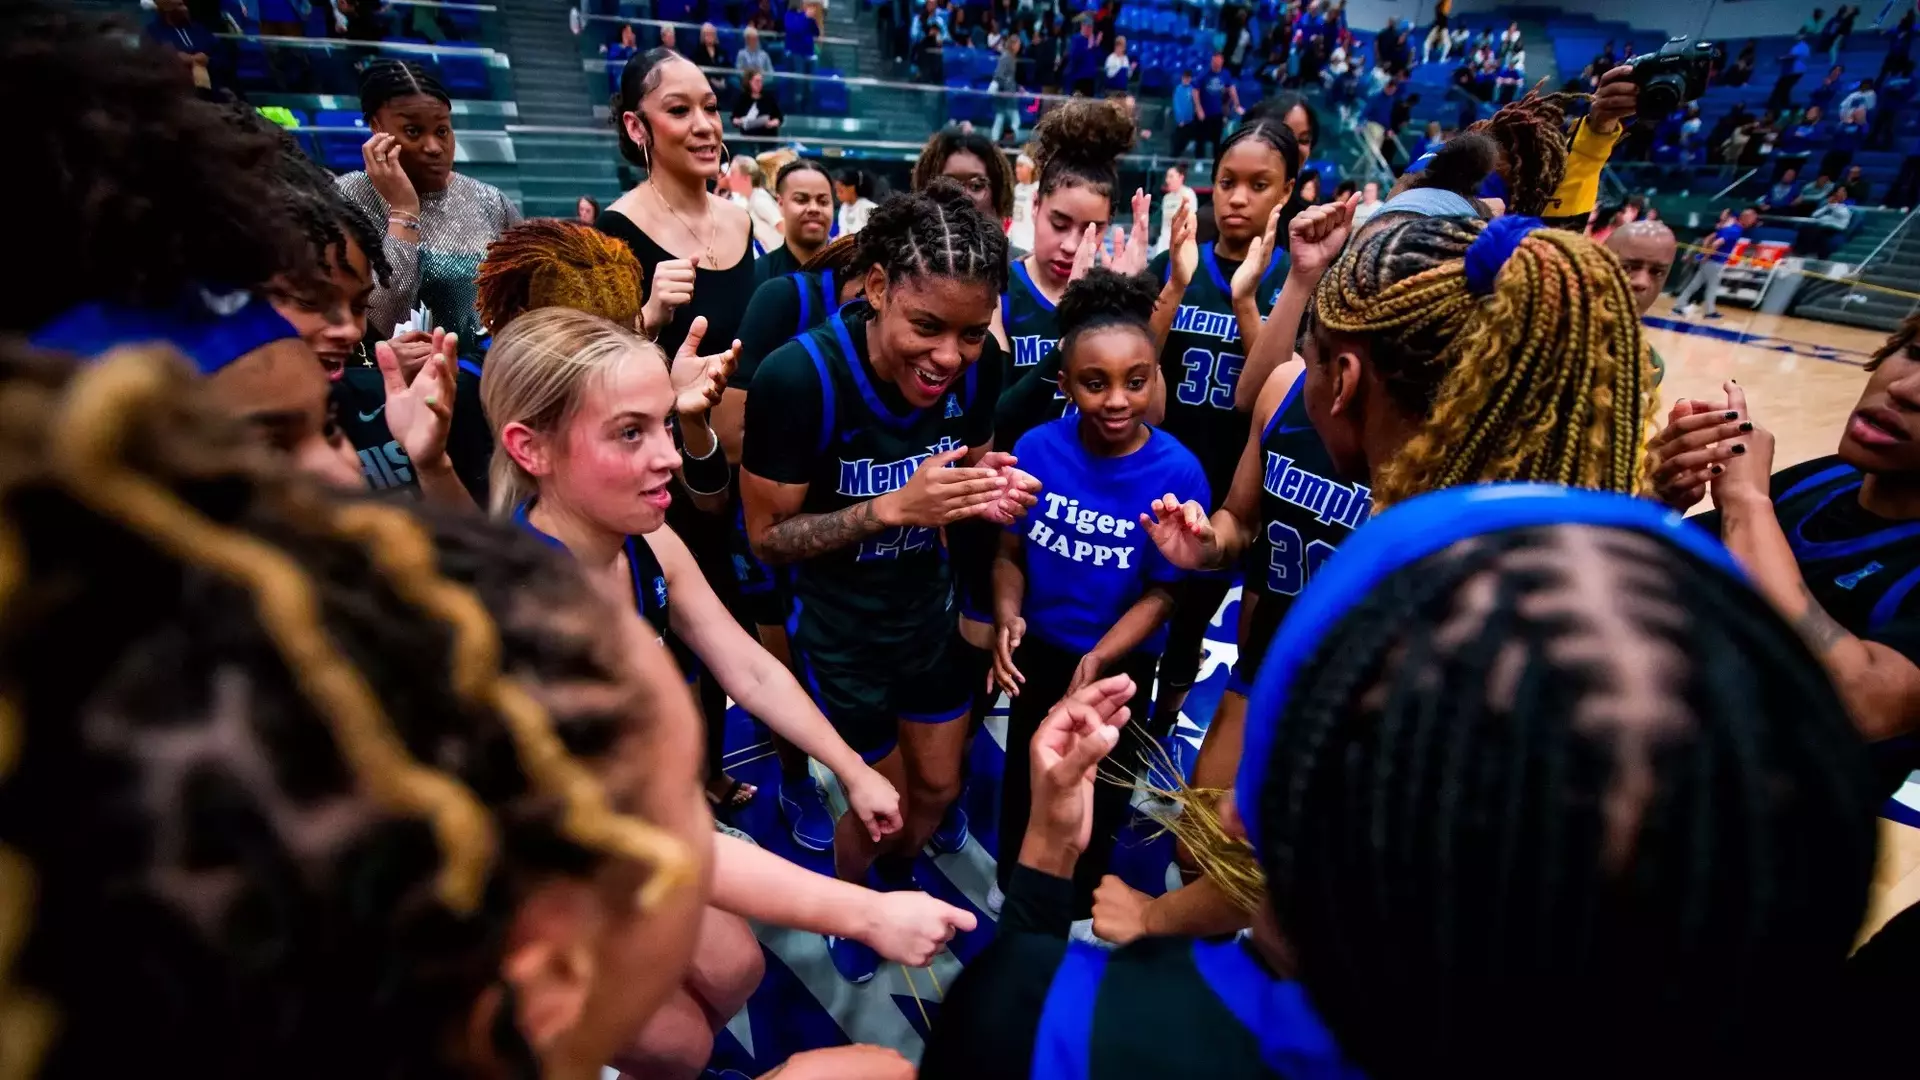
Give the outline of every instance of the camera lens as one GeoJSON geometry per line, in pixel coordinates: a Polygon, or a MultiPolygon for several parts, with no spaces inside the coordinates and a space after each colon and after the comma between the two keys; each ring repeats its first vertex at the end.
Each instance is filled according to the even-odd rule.
{"type": "Polygon", "coordinates": [[[1663,74],[1647,81],[1639,90],[1637,114],[1640,118],[1651,120],[1663,119],[1673,113],[1685,98],[1684,80],[1674,74],[1663,74]]]}

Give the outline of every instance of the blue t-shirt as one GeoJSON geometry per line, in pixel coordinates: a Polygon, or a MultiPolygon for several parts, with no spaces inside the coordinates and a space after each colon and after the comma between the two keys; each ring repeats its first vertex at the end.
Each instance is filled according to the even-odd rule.
{"type": "MultiPolygon", "coordinates": [[[[1078,433],[1080,418],[1074,415],[1036,427],[1017,442],[1014,452],[1022,468],[1043,484],[1039,503],[1009,528],[1023,538],[1027,585],[1022,611],[1030,633],[1059,648],[1082,653],[1089,651],[1153,583],[1175,582],[1185,573],[1167,562],[1139,523],[1139,514],[1149,511],[1154,499],[1168,493],[1211,506],[1210,490],[1198,458],[1175,438],[1155,429],[1140,450],[1121,458],[1098,457],[1085,450],[1078,433]]],[[[1140,646],[1141,651],[1158,652],[1165,644],[1164,624],[1140,646]]]]}
{"type": "Polygon", "coordinates": [[[1175,85],[1172,94],[1172,108],[1175,126],[1181,126],[1193,122],[1196,116],[1193,94],[1194,86],[1190,83],[1175,85]]]}
{"type": "Polygon", "coordinates": [[[815,55],[815,39],[817,35],[817,27],[812,18],[803,11],[789,9],[784,20],[785,48],[788,56],[811,57],[815,55]]]}
{"type": "Polygon", "coordinates": [[[1222,116],[1227,83],[1227,76],[1222,72],[1214,72],[1209,70],[1200,82],[1201,106],[1209,119],[1222,116]]]}
{"type": "Polygon", "coordinates": [[[1737,221],[1717,229],[1713,235],[1720,240],[1719,246],[1710,257],[1711,262],[1726,264],[1735,246],[1744,235],[1744,231],[1737,221]]]}

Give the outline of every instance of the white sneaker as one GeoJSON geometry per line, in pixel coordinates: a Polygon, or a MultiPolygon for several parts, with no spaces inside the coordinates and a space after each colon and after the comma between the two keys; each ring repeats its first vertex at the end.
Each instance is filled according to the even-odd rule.
{"type": "Polygon", "coordinates": [[[1691,317],[1697,309],[1697,306],[1691,304],[1674,309],[1674,315],[1682,317],[1691,317]]]}
{"type": "Polygon", "coordinates": [[[997,918],[1001,914],[1005,900],[1005,894],[996,881],[991,884],[986,901],[986,905],[988,912],[997,918]]]}

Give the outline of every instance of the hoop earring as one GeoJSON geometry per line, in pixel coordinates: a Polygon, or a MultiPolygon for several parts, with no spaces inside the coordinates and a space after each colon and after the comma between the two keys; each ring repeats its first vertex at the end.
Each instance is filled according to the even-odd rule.
{"type": "Polygon", "coordinates": [[[719,166],[723,173],[729,169],[733,154],[723,139],[722,146],[722,158],[719,166]]]}
{"type": "Polygon", "coordinates": [[[643,143],[638,146],[642,159],[641,166],[651,179],[651,167],[650,144],[643,143]]]}

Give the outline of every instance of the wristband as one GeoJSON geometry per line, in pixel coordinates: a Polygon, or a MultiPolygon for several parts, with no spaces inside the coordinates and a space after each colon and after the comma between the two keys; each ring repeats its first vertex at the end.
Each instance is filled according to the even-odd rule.
{"type": "Polygon", "coordinates": [[[682,480],[691,493],[698,495],[717,495],[726,491],[731,481],[731,471],[718,439],[714,436],[712,449],[704,456],[696,457],[683,453],[682,480]]]}

